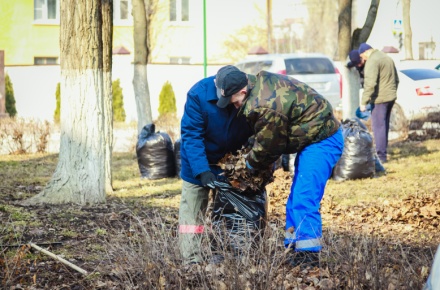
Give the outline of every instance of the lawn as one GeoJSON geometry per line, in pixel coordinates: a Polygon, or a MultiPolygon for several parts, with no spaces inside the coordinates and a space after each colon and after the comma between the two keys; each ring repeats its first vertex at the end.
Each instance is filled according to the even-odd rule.
{"type": "MultiPolygon", "coordinates": [[[[385,164],[387,174],[380,177],[337,182],[329,179],[321,210],[324,224],[324,249],[321,254],[321,268],[293,268],[286,261],[287,257],[282,245],[283,233],[284,207],[290,184],[290,176],[281,170],[276,171],[276,179],[267,189],[269,199],[268,222],[263,235],[249,250],[239,256],[225,250],[225,261],[217,265],[207,263],[189,268],[181,265],[178,248],[177,222],[181,180],[177,178],[153,180],[141,179],[135,153],[115,153],[113,157],[113,194],[109,195],[106,204],[92,206],[76,205],[22,207],[19,202],[40,192],[51,177],[57,162],[57,154],[0,155],[0,259],[0,280],[4,289],[306,289],[387,289],[421,289],[428,275],[435,251],[439,243],[440,187],[438,183],[440,176],[440,140],[406,141],[390,145],[390,161],[385,164]],[[27,245],[31,242],[37,244],[87,271],[86,276],[27,245]]],[[[207,258],[212,253],[209,244],[210,235],[203,239],[203,248],[207,258]]]]}

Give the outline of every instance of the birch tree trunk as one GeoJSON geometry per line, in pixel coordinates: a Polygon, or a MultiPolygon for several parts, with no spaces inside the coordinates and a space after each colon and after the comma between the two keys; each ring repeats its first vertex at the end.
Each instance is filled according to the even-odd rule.
{"type": "Polygon", "coordinates": [[[111,174],[108,159],[111,146],[107,145],[110,139],[109,133],[112,129],[112,114],[109,108],[111,93],[111,84],[108,80],[111,75],[111,62],[108,58],[108,50],[111,45],[111,29],[108,22],[113,16],[101,14],[111,12],[107,5],[113,5],[111,0],[65,0],[60,1],[61,9],[60,17],[61,21],[60,38],[61,58],[61,129],[59,159],[55,172],[44,190],[36,196],[24,202],[25,204],[48,203],[52,204],[67,203],[90,204],[106,202],[106,190],[107,180],[111,174]],[[107,22],[104,26],[103,19],[107,22]]]}
{"type": "Polygon", "coordinates": [[[403,0],[402,3],[403,17],[404,41],[405,55],[405,59],[409,60],[413,60],[412,39],[412,33],[410,17],[410,12],[411,0],[403,0]]]}
{"type": "Polygon", "coordinates": [[[152,115],[148,82],[147,77],[147,65],[149,53],[149,49],[148,26],[150,13],[147,13],[150,6],[150,0],[132,0],[132,12],[134,21],[134,74],[133,81],[138,121],[138,133],[140,133],[143,127],[148,124],[152,123],[152,115]]]}
{"type": "Polygon", "coordinates": [[[104,95],[104,116],[109,117],[106,118],[104,123],[105,141],[105,185],[105,191],[107,195],[113,192],[112,181],[112,173],[111,168],[113,144],[113,106],[112,83],[112,54],[113,32],[112,34],[113,26],[113,0],[102,0],[102,31],[103,53],[103,73],[104,95]]]}

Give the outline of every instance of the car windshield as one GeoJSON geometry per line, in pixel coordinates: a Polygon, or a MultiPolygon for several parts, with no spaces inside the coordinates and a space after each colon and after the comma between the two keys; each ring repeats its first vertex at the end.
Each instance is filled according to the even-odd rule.
{"type": "Polygon", "coordinates": [[[301,74],[331,74],[336,72],[332,64],[328,59],[324,58],[293,58],[291,59],[285,59],[286,69],[286,74],[290,75],[301,74]]]}
{"type": "Polygon", "coordinates": [[[401,70],[401,72],[413,80],[417,81],[418,80],[429,79],[440,78],[440,71],[438,71],[430,69],[407,69],[405,70],[401,70]]]}

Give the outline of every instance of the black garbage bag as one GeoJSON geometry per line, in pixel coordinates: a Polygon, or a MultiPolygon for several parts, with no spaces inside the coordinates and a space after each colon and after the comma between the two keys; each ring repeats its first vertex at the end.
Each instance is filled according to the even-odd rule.
{"type": "MultiPolygon", "coordinates": [[[[375,164],[375,171],[376,173],[380,172],[384,172],[385,170],[385,169],[380,160],[375,149],[376,148],[373,148],[375,164]]],[[[355,120],[361,128],[367,131],[368,131],[368,129],[366,125],[362,122],[362,120],[356,117],[356,118],[352,119],[355,120]]],[[[373,145],[374,147],[374,144],[373,145]]]]}
{"type": "Polygon", "coordinates": [[[375,172],[375,155],[372,135],[359,124],[358,120],[354,119],[347,119],[342,123],[344,139],[344,149],[341,158],[333,169],[332,178],[337,181],[353,179],[370,178],[374,176],[375,172]]]}
{"type": "Polygon", "coordinates": [[[140,171],[142,178],[151,179],[158,179],[170,177],[175,177],[175,164],[173,146],[171,139],[168,134],[161,132],[155,132],[155,124],[147,124],[142,130],[138,137],[138,140],[136,148],[136,152],[140,171]]]}
{"type": "Polygon", "coordinates": [[[181,140],[179,137],[174,144],[174,152],[175,162],[176,174],[179,178],[180,177],[181,167],[181,163],[180,148],[181,140]]]}
{"type": "Polygon", "coordinates": [[[265,226],[265,222],[267,217],[267,194],[265,190],[249,190],[243,191],[232,186],[228,183],[215,181],[216,193],[211,219],[212,223],[212,228],[215,234],[214,240],[212,243],[214,250],[218,251],[231,250],[236,254],[247,252],[259,239],[265,226]]]}

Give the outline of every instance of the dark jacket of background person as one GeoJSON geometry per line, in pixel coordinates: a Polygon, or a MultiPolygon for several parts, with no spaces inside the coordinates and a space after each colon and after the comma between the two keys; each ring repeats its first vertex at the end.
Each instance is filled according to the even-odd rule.
{"type": "Polygon", "coordinates": [[[362,97],[361,104],[365,105],[369,103],[374,104],[389,102],[397,99],[397,89],[399,80],[396,68],[393,60],[383,52],[375,49],[371,54],[366,62],[364,69],[364,91],[362,97]]]}
{"type": "Polygon", "coordinates": [[[321,141],[333,135],[341,125],[334,116],[331,104],[308,85],[290,77],[262,71],[257,75],[248,75],[251,90],[240,112],[245,115],[256,133],[253,147],[247,159],[250,165],[262,168],[271,164],[277,160],[281,154],[290,154],[298,152],[308,145],[321,141]]]}
{"type": "Polygon", "coordinates": [[[221,158],[227,153],[233,153],[239,149],[247,140],[253,134],[249,125],[248,125],[244,116],[237,117],[238,110],[233,105],[223,109],[219,108],[216,104],[218,100],[214,81],[215,77],[213,76],[204,79],[195,84],[188,92],[183,116],[181,122],[181,178],[186,181],[198,185],[202,185],[200,179],[196,178],[199,174],[210,170],[217,176],[222,170],[216,165],[221,158]]]}

